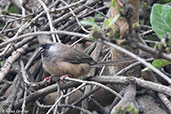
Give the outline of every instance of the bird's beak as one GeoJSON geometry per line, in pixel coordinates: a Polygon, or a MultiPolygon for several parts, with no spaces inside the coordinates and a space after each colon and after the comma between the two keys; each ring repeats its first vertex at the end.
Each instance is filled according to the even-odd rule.
{"type": "Polygon", "coordinates": [[[39,49],[39,52],[43,52],[44,50],[43,46],[42,48],[41,46],[39,49]]]}

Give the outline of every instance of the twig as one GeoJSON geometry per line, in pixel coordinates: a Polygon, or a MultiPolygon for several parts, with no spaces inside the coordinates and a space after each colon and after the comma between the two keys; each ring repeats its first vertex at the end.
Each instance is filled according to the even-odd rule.
{"type": "Polygon", "coordinates": [[[50,12],[57,12],[70,8],[82,3],[83,3],[88,0],[80,0],[80,1],[70,4],[69,4],[66,6],[56,9],[53,11],[50,12]]]}
{"type": "Polygon", "coordinates": [[[5,63],[3,67],[1,68],[0,73],[0,82],[9,71],[13,63],[20,57],[22,53],[24,53],[26,48],[28,48],[28,44],[27,44],[22,47],[18,49],[12,53],[12,56],[8,57],[8,58],[5,63]]]}
{"type": "MultiPolygon", "coordinates": [[[[90,15],[91,13],[96,12],[102,15],[103,17],[108,18],[110,18],[104,14],[103,13],[98,10],[100,10],[104,8],[108,8],[105,6],[98,9],[93,9],[95,8],[90,7],[87,5],[83,4],[83,6],[88,7],[86,8],[93,10],[87,14],[85,15],[90,15]]],[[[84,14],[83,18],[85,16],[84,14]]]]}
{"type": "MultiPolygon", "coordinates": [[[[57,24],[61,21],[63,21],[67,19],[72,16],[72,13],[71,12],[66,14],[61,17],[60,17],[57,19],[53,21],[53,25],[56,25],[57,24]]],[[[74,12],[76,14],[80,13],[81,11],[85,10],[85,6],[80,6],[80,7],[75,9],[74,12]]],[[[94,0],[90,2],[85,4],[85,5],[92,6],[98,2],[100,0],[94,0]]],[[[49,25],[47,24],[41,29],[43,30],[47,30],[49,27],[49,25]]]]}
{"type": "MultiPolygon", "coordinates": [[[[90,93],[85,94],[78,99],[72,103],[72,105],[76,105],[80,103],[85,99],[95,92],[99,90],[101,88],[99,87],[98,87],[94,89],[89,92],[90,93]]],[[[71,110],[69,109],[68,109],[64,112],[67,113],[71,110]]]]}
{"type": "MultiPolygon", "coordinates": [[[[49,13],[49,10],[42,0],[38,0],[39,3],[41,4],[45,11],[49,22],[50,31],[53,32],[54,30],[52,23],[52,20],[49,13]]],[[[56,42],[55,36],[56,35],[52,34],[53,41],[56,42]]],[[[59,43],[61,43],[60,39],[57,37],[59,39],[57,39],[59,43]]]]}
{"type": "Polygon", "coordinates": [[[123,108],[127,105],[129,105],[127,104],[133,102],[135,106],[135,102],[136,90],[136,83],[132,80],[130,80],[129,83],[130,84],[126,87],[125,92],[123,97],[116,106],[114,106],[110,114],[111,114],[115,113],[117,108],[123,108]]]}
{"type": "MultiPolygon", "coordinates": [[[[56,92],[57,88],[57,86],[58,85],[54,84],[53,85],[46,87],[37,91],[36,91],[28,96],[27,95],[26,102],[30,102],[36,100],[40,97],[43,97],[50,93],[55,92],[56,92]]],[[[75,87],[81,84],[79,83],[70,83],[66,84],[60,85],[60,88],[63,89],[70,88],[71,87],[75,87]]],[[[15,104],[14,108],[16,109],[20,108],[23,102],[23,99],[21,99],[15,104]]]]}
{"type": "Polygon", "coordinates": [[[8,83],[10,82],[3,84],[3,85],[0,90],[0,96],[2,96],[5,92],[11,85],[13,83],[8,83]]]}
{"type": "MultiPolygon", "coordinates": [[[[36,14],[36,18],[35,16],[31,21],[27,22],[19,28],[17,32],[13,38],[10,39],[17,39],[15,38],[19,35],[27,28],[34,22],[42,15],[46,12],[43,12],[45,11],[41,12],[37,15],[36,14]]],[[[49,8],[53,7],[53,6],[52,4],[49,8]]],[[[0,45],[0,47],[1,47],[1,46],[0,45]]]]}
{"type": "Polygon", "coordinates": [[[15,98],[16,100],[18,90],[21,83],[20,82],[20,77],[17,75],[15,78],[13,83],[12,86],[13,87],[12,92],[9,96],[3,103],[4,104],[8,105],[8,107],[7,108],[3,107],[6,105],[1,105],[2,109],[6,109],[4,110],[8,113],[6,114],[11,114],[12,107],[14,106],[15,98]]]}
{"type": "Polygon", "coordinates": [[[78,87],[72,91],[64,95],[63,95],[58,99],[57,100],[54,104],[48,111],[46,114],[48,114],[52,111],[50,110],[54,110],[53,109],[58,103],[61,99],[66,97],[70,95],[71,94],[72,94],[84,86],[85,86],[85,83],[82,84],[78,87]]]}
{"type": "MultiPolygon", "coordinates": [[[[60,88],[59,83],[55,83],[57,84],[57,91],[56,100],[58,100],[59,99],[61,95],[61,91],[60,88]]],[[[59,113],[58,110],[58,105],[56,105],[54,109],[54,110],[53,114],[59,113]]],[[[60,104],[60,103],[61,102],[57,103],[60,104]]]]}
{"type": "MultiPolygon", "coordinates": [[[[88,33],[90,33],[90,31],[86,30],[81,24],[78,18],[71,8],[69,8],[70,11],[75,18],[78,24],[82,29],[83,30],[88,33]]],[[[63,0],[59,0],[62,1],[65,5],[69,5],[63,0]]]]}
{"type": "Polygon", "coordinates": [[[27,90],[27,85],[25,83],[24,96],[24,101],[23,102],[21,114],[25,114],[25,110],[26,102],[27,90]]]}
{"type": "Polygon", "coordinates": [[[40,50],[38,48],[31,57],[29,61],[27,63],[25,67],[26,72],[28,70],[35,59],[40,53],[40,50]]]}
{"type": "Polygon", "coordinates": [[[159,52],[155,49],[148,46],[144,45],[140,43],[137,43],[137,46],[144,51],[145,51],[153,55],[154,56],[156,56],[157,54],[157,56],[167,60],[171,61],[171,57],[167,54],[162,52],[161,53],[157,53],[159,52]]]}
{"type": "MultiPolygon", "coordinates": [[[[118,72],[117,71],[116,75],[120,75],[135,67],[141,64],[141,62],[137,62],[133,63],[124,68],[118,72]]],[[[148,58],[150,59],[146,59],[146,61],[151,61],[155,59],[153,58],[148,58]]]]}
{"type": "Polygon", "coordinates": [[[35,86],[37,85],[28,81],[28,77],[29,77],[24,67],[24,64],[22,60],[18,61],[20,62],[21,70],[21,75],[24,82],[26,84],[29,86],[35,86]]]}
{"type": "MultiPolygon", "coordinates": [[[[59,104],[58,107],[62,107],[60,108],[64,107],[72,109],[76,109],[84,112],[88,114],[93,114],[91,112],[80,107],[74,105],[64,104],[59,104]]],[[[43,105],[39,103],[41,102],[36,101],[36,103],[39,107],[44,108],[51,108],[53,106],[51,105],[43,105]]]]}
{"type": "Polygon", "coordinates": [[[105,106],[104,108],[99,102],[96,101],[98,100],[96,100],[93,98],[91,99],[94,104],[97,104],[95,105],[99,108],[98,109],[99,114],[102,114],[100,113],[105,114],[110,114],[106,111],[108,110],[105,110],[105,106]]]}
{"type": "Polygon", "coordinates": [[[76,109],[88,114],[93,114],[91,112],[87,110],[77,106],[64,104],[63,106],[62,104],[58,106],[62,107],[66,107],[76,109]]]}
{"type": "MultiPolygon", "coordinates": [[[[102,63],[107,57],[108,59],[110,55],[111,57],[111,52],[109,51],[102,60],[102,63]]],[[[99,76],[101,76],[106,66],[103,66],[99,74],[99,76]]]]}
{"type": "Polygon", "coordinates": [[[163,85],[148,81],[143,80],[135,77],[131,77],[117,76],[102,76],[100,77],[96,77],[91,79],[91,80],[96,81],[100,83],[109,83],[107,84],[111,83],[113,84],[115,83],[120,84],[124,84],[131,78],[132,81],[134,79],[135,80],[137,85],[144,88],[152,90],[163,93],[169,96],[171,96],[171,88],[163,85]]]}
{"type": "MultiPolygon", "coordinates": [[[[93,58],[95,61],[99,61],[97,60],[99,59],[103,44],[101,43],[103,42],[97,42],[96,48],[95,49],[95,53],[93,58]]],[[[85,99],[82,103],[82,108],[87,109],[88,107],[88,103],[89,105],[88,99],[85,99]]],[[[86,94],[90,92],[92,87],[90,86],[86,86],[85,91],[84,89],[84,94],[86,94]]],[[[92,68],[89,73],[88,75],[94,76],[95,74],[96,68],[92,68]]],[[[83,114],[83,112],[80,113],[83,114]]]]}
{"type": "MultiPolygon", "coordinates": [[[[134,79],[136,84],[141,87],[152,90],[163,93],[171,97],[171,88],[168,87],[163,85],[148,81],[143,80],[138,78],[132,77],[131,78],[131,79],[133,78],[134,79]]],[[[127,83],[130,78],[130,77],[118,76],[102,76],[98,77],[98,76],[93,78],[90,80],[95,81],[99,83],[114,84],[123,84],[127,83]]],[[[49,86],[34,92],[34,93],[31,94],[27,96],[26,101],[27,102],[33,101],[38,99],[39,97],[43,97],[50,93],[55,92],[57,88],[57,85],[55,84],[50,86],[49,86]]],[[[64,89],[77,86],[81,83],[70,83],[68,84],[60,85],[60,88],[63,89],[64,89]]],[[[20,99],[14,106],[15,110],[16,109],[20,108],[23,102],[23,99],[20,99]]],[[[83,82],[84,84],[84,81],[83,82]]]]}
{"type": "Polygon", "coordinates": [[[6,45],[17,40],[21,40],[26,37],[39,35],[44,34],[44,35],[57,34],[64,34],[74,36],[87,38],[86,39],[90,38],[88,37],[90,36],[83,34],[74,32],[64,31],[57,30],[52,32],[44,31],[36,32],[32,33],[28,33],[17,37],[16,38],[12,38],[0,44],[0,48],[1,48],[6,45]]]}
{"type": "Polygon", "coordinates": [[[147,34],[152,33],[154,31],[151,29],[142,33],[140,33],[140,36],[143,37],[147,34]]]}
{"type": "Polygon", "coordinates": [[[85,38],[81,38],[79,39],[73,43],[71,44],[71,48],[72,47],[85,38]]]}
{"type": "Polygon", "coordinates": [[[161,93],[158,93],[158,95],[162,102],[163,102],[170,112],[171,112],[171,102],[167,97],[167,96],[161,93]]]}
{"type": "Polygon", "coordinates": [[[10,48],[14,48],[10,46],[14,45],[12,44],[8,44],[2,52],[3,53],[0,53],[1,56],[5,55],[7,52],[7,50],[8,52],[10,48]]]}
{"type": "Polygon", "coordinates": [[[106,90],[110,92],[120,98],[122,98],[122,96],[110,88],[100,83],[93,81],[86,81],[78,79],[77,79],[66,77],[65,80],[77,82],[88,84],[95,85],[101,87],[106,90]]]}
{"type": "Polygon", "coordinates": [[[141,58],[129,51],[121,47],[107,41],[103,41],[104,43],[105,44],[110,46],[116,49],[121,51],[126,54],[136,59],[146,66],[150,68],[155,72],[161,77],[166,80],[170,85],[171,83],[171,79],[167,76],[164,74],[159,70],[153,66],[149,63],[145,61],[145,60],[141,58]]]}
{"type": "Polygon", "coordinates": [[[4,50],[1,54],[0,52],[0,57],[4,56],[3,57],[10,55],[12,52],[21,47],[25,44],[32,40],[34,38],[32,37],[28,37],[30,38],[26,38],[19,42],[15,44],[13,44],[15,45],[11,47],[9,44],[10,48],[9,49],[8,48],[6,52],[4,48],[4,50]]]}

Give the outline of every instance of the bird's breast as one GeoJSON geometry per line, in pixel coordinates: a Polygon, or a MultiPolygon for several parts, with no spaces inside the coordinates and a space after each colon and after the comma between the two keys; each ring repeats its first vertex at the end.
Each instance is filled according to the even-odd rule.
{"type": "Polygon", "coordinates": [[[89,71],[90,69],[88,64],[74,64],[67,62],[60,61],[62,62],[57,61],[59,62],[54,62],[53,64],[45,63],[43,63],[43,67],[47,72],[56,76],[60,76],[68,74],[66,75],[72,75],[74,77],[78,77],[84,75],[86,75],[89,71]]]}

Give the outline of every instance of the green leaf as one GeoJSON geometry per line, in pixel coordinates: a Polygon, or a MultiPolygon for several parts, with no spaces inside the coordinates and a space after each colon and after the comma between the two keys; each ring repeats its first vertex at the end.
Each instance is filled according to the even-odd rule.
{"type": "Polygon", "coordinates": [[[115,7],[116,3],[116,0],[112,0],[112,4],[111,2],[110,6],[115,7]]]}
{"type": "Polygon", "coordinates": [[[1,62],[0,60],[0,66],[4,65],[3,64],[2,60],[1,62]]]}
{"type": "Polygon", "coordinates": [[[120,16],[120,14],[118,14],[110,21],[109,26],[111,26],[117,21],[120,16]]]}
{"type": "Polygon", "coordinates": [[[104,22],[106,27],[111,27],[109,25],[111,20],[112,22],[112,18],[109,18],[104,21],[106,22],[104,22]]]}
{"type": "Polygon", "coordinates": [[[96,18],[98,18],[102,17],[102,15],[98,13],[98,14],[95,15],[96,18]]]}
{"type": "Polygon", "coordinates": [[[83,20],[79,23],[86,25],[93,26],[97,26],[94,20],[94,18],[90,18],[90,20],[83,20]]]}
{"type": "Polygon", "coordinates": [[[168,61],[163,59],[157,59],[153,61],[152,64],[154,67],[159,68],[166,66],[166,65],[171,64],[171,62],[168,61]]]}
{"type": "MultiPolygon", "coordinates": [[[[168,61],[163,59],[157,59],[152,62],[152,66],[154,66],[156,68],[161,68],[167,65],[171,64],[171,62],[168,61]]],[[[147,66],[144,70],[143,68],[143,71],[150,70],[152,70],[148,67],[147,66]]]]}
{"type": "Polygon", "coordinates": [[[152,8],[152,11],[150,16],[150,20],[152,27],[152,28],[160,39],[162,39],[166,34],[167,32],[170,36],[171,34],[171,6],[167,5],[154,4],[152,8]]]}
{"type": "Polygon", "coordinates": [[[109,18],[106,20],[105,21],[105,25],[106,27],[110,27],[117,21],[120,16],[120,14],[118,14],[113,18],[109,18]]]}
{"type": "Polygon", "coordinates": [[[169,37],[169,45],[171,45],[171,34],[169,37]]]}
{"type": "Polygon", "coordinates": [[[0,22],[0,27],[1,29],[4,25],[4,24],[0,22]]]}
{"type": "Polygon", "coordinates": [[[17,13],[16,7],[14,6],[10,6],[9,8],[9,12],[12,13],[17,13]]]}
{"type": "Polygon", "coordinates": [[[171,2],[171,0],[159,0],[159,3],[164,3],[162,4],[167,3],[171,2]]]}

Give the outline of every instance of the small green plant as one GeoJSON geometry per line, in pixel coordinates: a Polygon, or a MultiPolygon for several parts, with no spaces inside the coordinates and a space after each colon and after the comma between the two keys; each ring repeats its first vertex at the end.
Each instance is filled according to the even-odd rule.
{"type": "Polygon", "coordinates": [[[113,18],[109,18],[106,20],[105,21],[105,26],[108,28],[112,27],[115,22],[117,21],[120,16],[120,14],[118,14],[113,18]]]}
{"type": "Polygon", "coordinates": [[[168,33],[170,37],[171,35],[171,6],[168,5],[154,4],[152,8],[151,14],[150,16],[150,20],[152,27],[152,28],[159,38],[161,39],[168,33]]]}
{"type": "MultiPolygon", "coordinates": [[[[156,42],[156,44],[154,46],[155,49],[162,50],[165,52],[166,52],[170,53],[168,48],[171,43],[171,6],[168,5],[154,4],[152,8],[151,14],[150,17],[150,22],[152,26],[153,31],[154,31],[160,40],[160,42],[156,42]],[[163,43],[162,41],[167,38],[165,37],[168,36],[168,41],[163,43]]],[[[153,61],[152,64],[154,67],[159,68],[163,67],[167,65],[171,64],[171,62],[168,61],[163,59],[157,59],[153,61]]],[[[148,68],[148,67],[143,70],[143,71],[147,70],[151,70],[152,69],[148,68]]]]}
{"type": "Polygon", "coordinates": [[[93,18],[88,19],[90,20],[83,20],[82,19],[81,24],[88,25],[92,27],[92,31],[91,35],[90,36],[90,40],[94,41],[97,39],[93,37],[95,36],[93,35],[92,34],[96,33],[100,33],[101,34],[102,33],[102,29],[95,23],[95,19],[93,18]]]}
{"type": "MultiPolygon", "coordinates": [[[[153,66],[157,68],[161,68],[167,65],[171,64],[171,62],[168,61],[163,59],[157,59],[153,61],[152,64],[153,66]]],[[[147,68],[143,69],[143,71],[150,70],[152,70],[150,68],[146,67],[147,68]]]]}
{"type": "Polygon", "coordinates": [[[88,19],[90,20],[83,20],[82,19],[81,24],[92,26],[94,28],[99,28],[95,22],[95,19],[93,18],[88,19]]]}
{"type": "Polygon", "coordinates": [[[113,114],[139,114],[139,111],[135,106],[133,102],[129,102],[131,103],[127,103],[125,106],[119,107],[117,107],[115,113],[113,114]]]}
{"type": "MultiPolygon", "coordinates": [[[[118,14],[113,18],[109,18],[105,20],[104,24],[106,27],[106,31],[107,29],[106,35],[111,38],[114,38],[112,37],[116,35],[116,32],[114,28],[113,27],[115,26],[113,26],[116,21],[117,21],[120,16],[120,14],[118,14]]],[[[92,32],[99,32],[101,35],[103,30],[95,23],[95,19],[93,18],[88,19],[90,20],[83,20],[82,19],[81,24],[92,26],[92,32]]]]}
{"type": "Polygon", "coordinates": [[[163,4],[171,2],[171,0],[159,0],[159,3],[163,3],[163,4]]]}
{"type": "Polygon", "coordinates": [[[112,0],[112,1],[110,5],[111,7],[115,7],[116,3],[116,0],[112,0]]]}
{"type": "Polygon", "coordinates": [[[9,8],[9,12],[12,13],[19,13],[19,12],[15,6],[11,5],[9,8]]]}
{"type": "Polygon", "coordinates": [[[4,65],[3,64],[2,60],[1,62],[0,60],[0,66],[4,65]]]}

